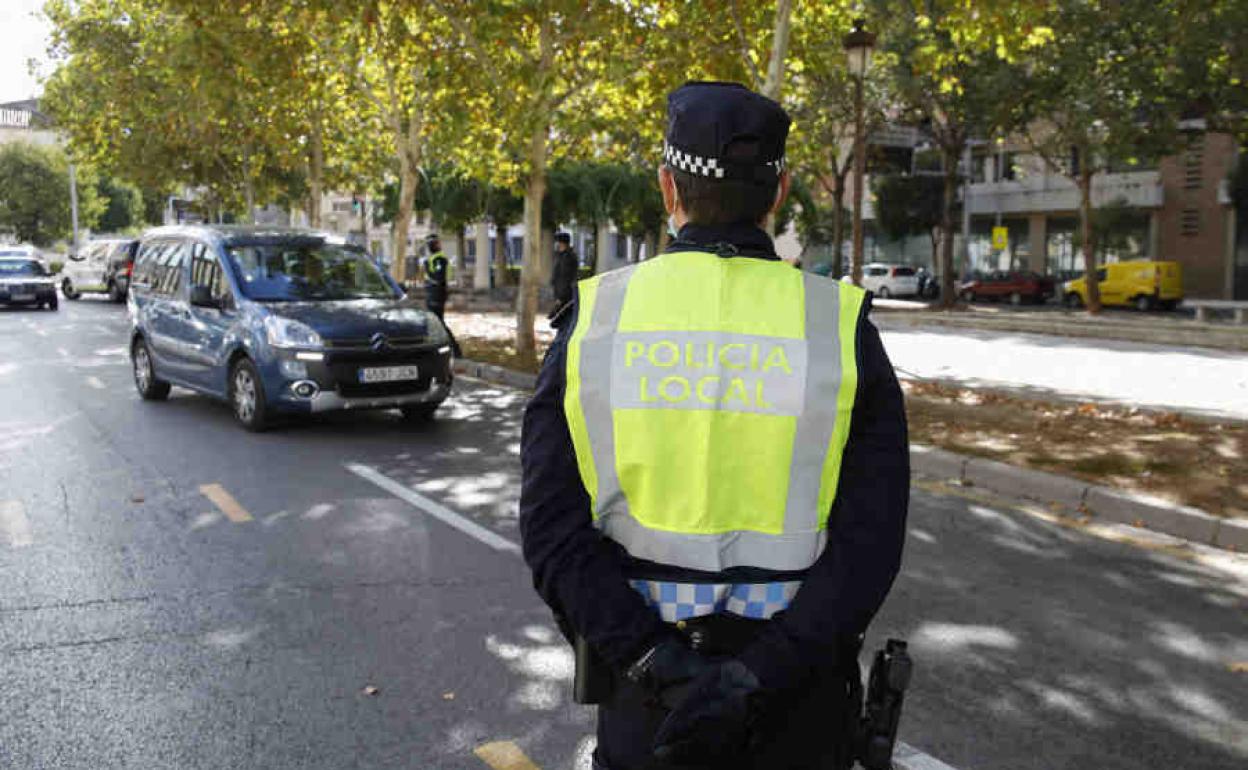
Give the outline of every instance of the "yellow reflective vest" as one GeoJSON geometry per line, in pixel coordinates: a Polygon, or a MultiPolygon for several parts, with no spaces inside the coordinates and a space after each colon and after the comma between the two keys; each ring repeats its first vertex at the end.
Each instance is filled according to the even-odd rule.
{"type": "Polygon", "coordinates": [[[719,571],[739,565],[795,571],[811,566],[824,547],[828,514],[836,491],[857,388],[856,339],[865,292],[853,286],[793,269],[784,262],[747,258],[725,258],[704,252],[679,252],[583,281],[579,284],[579,315],[568,345],[565,408],[582,480],[591,497],[595,526],[637,558],[691,569],[719,571]]]}

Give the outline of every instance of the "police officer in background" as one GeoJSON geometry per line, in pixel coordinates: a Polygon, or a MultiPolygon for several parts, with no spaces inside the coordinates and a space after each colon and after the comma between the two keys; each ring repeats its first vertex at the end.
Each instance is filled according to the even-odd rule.
{"type": "Polygon", "coordinates": [[[425,265],[426,269],[426,278],[425,283],[427,308],[441,320],[443,317],[448,296],[449,261],[443,252],[439,235],[430,233],[426,238],[426,244],[428,255],[425,265]]]}
{"type": "Polygon", "coordinates": [[[908,445],[902,395],[876,330],[867,319],[870,297],[857,287],[798,271],[779,260],[761,223],[783,203],[790,186],[784,155],[790,119],[778,104],[735,83],[688,83],[670,95],[660,187],[677,236],[663,256],[581,282],[575,300],[555,322],[558,329],[523,421],[521,520],[523,549],[538,591],[568,633],[587,643],[609,673],[610,691],[599,696],[596,769],[671,768],[845,768],[851,764],[849,733],[856,719],[861,639],[899,570],[908,502],[908,445]]]}
{"type": "Polygon", "coordinates": [[[554,262],[551,279],[551,283],[556,305],[551,317],[572,300],[579,269],[579,259],[571,244],[571,234],[564,232],[555,234],[555,247],[554,262]]]}
{"type": "Polygon", "coordinates": [[[450,262],[442,250],[439,235],[431,234],[426,237],[426,245],[429,253],[425,265],[426,278],[425,283],[427,308],[443,322],[451,341],[453,356],[457,358],[462,357],[462,351],[457,340],[445,322],[444,314],[449,292],[448,285],[450,270],[450,262]]]}

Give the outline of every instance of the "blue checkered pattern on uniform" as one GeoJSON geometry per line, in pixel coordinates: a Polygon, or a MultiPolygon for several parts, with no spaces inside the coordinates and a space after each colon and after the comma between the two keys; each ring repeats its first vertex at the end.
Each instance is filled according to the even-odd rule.
{"type": "Polygon", "coordinates": [[[801,585],[801,581],[746,584],[681,583],[637,579],[629,582],[645,599],[647,604],[658,611],[663,622],[672,622],[719,613],[727,613],[753,619],[767,619],[788,607],[801,585]]]}

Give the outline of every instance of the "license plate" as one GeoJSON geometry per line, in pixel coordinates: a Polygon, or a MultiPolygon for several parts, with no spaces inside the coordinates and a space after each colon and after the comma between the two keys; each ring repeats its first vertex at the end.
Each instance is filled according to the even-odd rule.
{"type": "Polygon", "coordinates": [[[18,302],[30,302],[35,300],[35,294],[11,294],[11,301],[18,302]]]}
{"type": "Polygon", "coordinates": [[[359,381],[364,384],[382,383],[415,380],[419,378],[418,366],[391,366],[389,367],[375,367],[363,368],[359,370],[359,381]]]}

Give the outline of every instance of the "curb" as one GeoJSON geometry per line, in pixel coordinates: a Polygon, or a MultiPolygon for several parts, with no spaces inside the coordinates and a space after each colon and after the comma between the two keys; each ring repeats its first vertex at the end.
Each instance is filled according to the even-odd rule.
{"type": "Polygon", "coordinates": [[[873,312],[873,317],[882,329],[905,327],[934,327],[1031,334],[1077,338],[1089,338],[1177,346],[1187,346],[1241,352],[1248,351],[1248,327],[1232,325],[1189,322],[1190,326],[1163,324],[1148,326],[1136,322],[1100,321],[1089,323],[1075,323],[1063,318],[1013,317],[980,317],[927,312],[880,309],[873,312]]]}
{"type": "MultiPolygon", "coordinates": [[[[911,444],[911,468],[914,473],[940,481],[951,481],[959,485],[977,487],[1010,497],[1023,498],[1045,503],[1056,502],[1071,509],[1083,511],[1097,519],[1143,528],[1195,542],[1233,551],[1248,551],[1248,518],[1222,519],[1192,507],[1179,505],[1154,497],[1121,491],[1074,478],[1028,469],[990,460],[962,455],[926,445],[911,444]]],[[[530,390],[535,387],[537,376],[466,359],[455,359],[454,373],[493,383],[530,390]]]]}
{"type": "Polygon", "coordinates": [[[982,488],[1011,497],[1019,497],[1046,503],[1055,502],[1105,521],[1125,524],[1228,550],[1248,551],[1248,519],[1225,519],[1213,516],[1197,508],[1179,505],[1151,496],[1121,491],[1074,478],[1023,468],[989,460],[961,455],[925,445],[911,444],[911,464],[913,472],[933,479],[982,488]]]}
{"type": "Polygon", "coordinates": [[[535,388],[537,378],[536,375],[520,372],[496,365],[474,361],[469,359],[457,359],[453,361],[453,372],[457,375],[468,376],[488,382],[519,388],[531,390],[535,388]]]}

